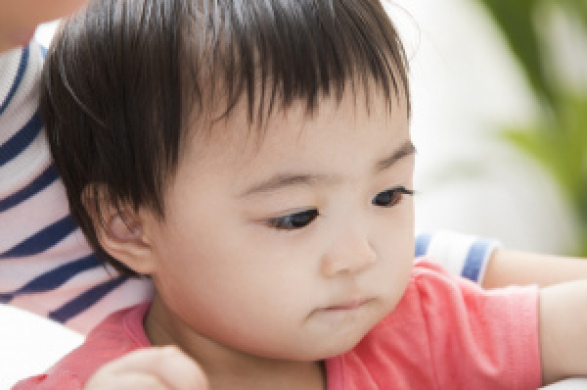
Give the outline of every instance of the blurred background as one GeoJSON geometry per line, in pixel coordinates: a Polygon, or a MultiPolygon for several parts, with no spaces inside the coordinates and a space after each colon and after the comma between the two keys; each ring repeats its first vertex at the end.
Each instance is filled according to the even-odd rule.
{"type": "MultiPolygon", "coordinates": [[[[402,35],[410,59],[413,107],[412,134],[418,150],[416,179],[417,203],[416,225],[419,230],[445,229],[499,239],[507,248],[570,255],[587,255],[587,183],[584,179],[587,168],[587,2],[583,0],[519,0],[511,2],[500,0],[395,0],[389,10],[402,35]]],[[[61,356],[81,342],[81,336],[27,313],[0,306],[2,329],[0,333],[0,389],[8,389],[17,379],[43,371],[61,356]]],[[[48,45],[56,24],[39,27],[37,39],[48,45]]]]}

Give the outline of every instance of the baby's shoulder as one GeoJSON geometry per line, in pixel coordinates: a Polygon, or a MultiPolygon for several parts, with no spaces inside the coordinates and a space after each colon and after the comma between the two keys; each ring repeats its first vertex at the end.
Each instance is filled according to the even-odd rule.
{"type": "Polygon", "coordinates": [[[19,383],[14,389],[18,390],[39,389],[52,389],[73,390],[82,389],[84,385],[100,367],[132,351],[148,346],[142,327],[142,319],[148,307],[144,304],[116,312],[107,318],[88,334],[84,343],[64,357],[59,361],[44,374],[33,377],[19,383]]]}
{"type": "Polygon", "coordinates": [[[393,312],[384,321],[396,321],[407,316],[416,317],[421,321],[428,322],[433,324],[452,326],[456,320],[469,322],[474,317],[486,318],[490,317],[495,319],[512,316],[519,310],[536,307],[538,294],[537,286],[514,286],[498,289],[484,289],[477,284],[465,278],[452,275],[437,263],[423,258],[416,261],[408,285],[402,298],[393,312]]]}

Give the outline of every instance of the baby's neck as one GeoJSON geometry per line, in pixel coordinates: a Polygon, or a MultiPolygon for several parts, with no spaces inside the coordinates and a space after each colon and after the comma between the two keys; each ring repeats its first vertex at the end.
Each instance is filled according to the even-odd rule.
{"type": "Polygon", "coordinates": [[[168,318],[166,306],[156,296],[144,322],[145,333],[154,346],[171,345],[177,345],[201,365],[208,378],[211,390],[235,390],[244,389],[267,390],[326,390],[326,374],[324,366],[321,362],[311,362],[289,361],[262,358],[254,356],[229,348],[203,336],[191,335],[190,340],[178,337],[178,333],[169,330],[174,326],[160,318],[168,318]]]}
{"type": "Polygon", "coordinates": [[[286,365],[277,363],[270,367],[263,367],[262,369],[246,370],[243,366],[236,369],[230,367],[215,373],[211,373],[209,378],[212,390],[237,390],[241,389],[270,390],[326,390],[325,374],[320,363],[299,363],[286,365]]]}

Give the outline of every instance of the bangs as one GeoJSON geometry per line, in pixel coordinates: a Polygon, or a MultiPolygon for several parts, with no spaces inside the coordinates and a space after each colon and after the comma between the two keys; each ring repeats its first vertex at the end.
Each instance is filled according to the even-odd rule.
{"type": "Polygon", "coordinates": [[[188,88],[183,95],[192,109],[198,109],[197,115],[210,111],[210,103],[218,118],[226,118],[240,101],[245,102],[250,122],[261,122],[277,108],[288,108],[295,100],[304,102],[309,113],[316,109],[320,98],[329,97],[340,100],[346,88],[363,89],[368,108],[372,89],[381,91],[390,108],[393,97],[405,96],[409,105],[409,93],[406,56],[400,39],[379,0],[261,0],[257,1],[203,0],[190,13],[188,33],[184,35],[183,56],[180,62],[187,65],[183,71],[183,85],[188,88]]]}

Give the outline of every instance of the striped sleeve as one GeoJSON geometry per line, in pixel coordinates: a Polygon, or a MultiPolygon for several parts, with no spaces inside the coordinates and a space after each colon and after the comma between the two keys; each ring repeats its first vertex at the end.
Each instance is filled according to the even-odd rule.
{"type": "Polygon", "coordinates": [[[481,284],[483,280],[487,264],[493,251],[501,245],[499,241],[475,236],[462,234],[450,231],[441,230],[433,232],[422,232],[417,234],[415,251],[416,257],[426,256],[438,262],[452,274],[462,276],[475,282],[481,284]]]}

